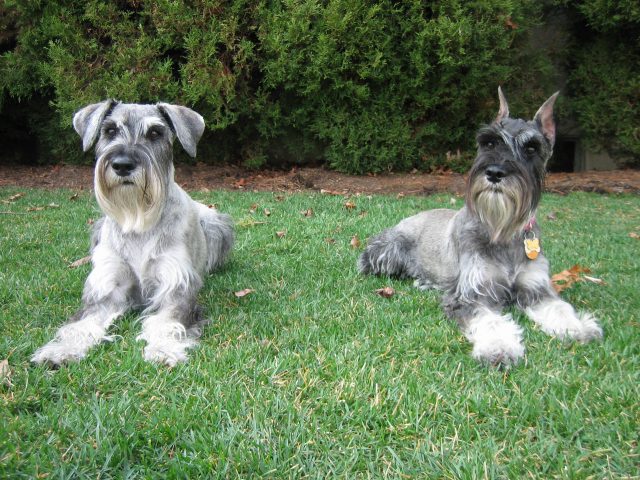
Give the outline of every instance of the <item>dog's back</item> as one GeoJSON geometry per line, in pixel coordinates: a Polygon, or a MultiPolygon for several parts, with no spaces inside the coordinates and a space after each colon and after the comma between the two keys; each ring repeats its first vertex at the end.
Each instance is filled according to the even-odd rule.
{"type": "Polygon", "coordinates": [[[450,227],[451,220],[458,212],[448,209],[434,209],[417,214],[403,220],[396,226],[386,230],[370,240],[369,244],[359,258],[358,265],[360,273],[379,275],[385,275],[402,278],[411,278],[419,280],[423,286],[440,286],[446,281],[447,263],[445,259],[449,257],[446,239],[446,233],[450,227]]]}

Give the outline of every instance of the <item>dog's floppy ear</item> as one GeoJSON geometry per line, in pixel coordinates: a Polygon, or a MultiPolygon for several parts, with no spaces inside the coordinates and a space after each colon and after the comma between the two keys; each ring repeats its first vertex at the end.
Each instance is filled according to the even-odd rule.
{"type": "Polygon", "coordinates": [[[99,103],[88,105],[75,113],[73,119],[73,126],[82,139],[83,145],[83,151],[88,151],[94,144],[98,137],[101,125],[104,119],[112,109],[117,102],[111,99],[99,103]]]}
{"type": "Polygon", "coordinates": [[[192,158],[196,156],[196,146],[204,131],[205,125],[203,117],[194,111],[186,107],[163,103],[158,103],[157,106],[161,112],[170,122],[175,131],[176,135],[184,149],[192,158]]]}
{"type": "Polygon", "coordinates": [[[553,147],[555,141],[556,131],[555,123],[553,115],[553,108],[556,100],[560,92],[558,91],[545,101],[534,116],[534,121],[541,129],[544,135],[553,147]]]}
{"type": "Polygon", "coordinates": [[[500,105],[498,114],[493,123],[498,123],[505,118],[508,118],[509,114],[509,109],[508,104],[506,98],[503,93],[500,86],[498,88],[498,93],[500,105]]]}

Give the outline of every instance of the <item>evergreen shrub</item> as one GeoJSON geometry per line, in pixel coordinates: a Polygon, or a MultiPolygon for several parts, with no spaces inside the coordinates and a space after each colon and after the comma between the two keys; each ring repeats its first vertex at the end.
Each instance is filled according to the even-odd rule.
{"type": "MultiPolygon", "coordinates": [[[[203,115],[208,127],[199,147],[199,160],[240,162],[250,167],[324,164],[341,171],[353,173],[442,168],[467,169],[469,155],[456,153],[472,150],[477,125],[490,120],[497,111],[497,85],[503,85],[515,113],[530,114],[531,105],[539,105],[552,92],[553,70],[545,53],[528,47],[534,28],[543,21],[544,6],[538,1],[455,0],[425,1],[303,0],[198,0],[190,2],[179,0],[6,0],[0,10],[0,122],[23,121],[29,138],[38,138],[41,158],[51,161],[80,161],[78,141],[70,126],[73,112],[84,105],[110,97],[132,102],[165,101],[188,105],[203,115]]],[[[587,122],[591,117],[583,107],[581,117],[587,122]]],[[[618,132],[623,146],[626,132],[618,132]]]]}

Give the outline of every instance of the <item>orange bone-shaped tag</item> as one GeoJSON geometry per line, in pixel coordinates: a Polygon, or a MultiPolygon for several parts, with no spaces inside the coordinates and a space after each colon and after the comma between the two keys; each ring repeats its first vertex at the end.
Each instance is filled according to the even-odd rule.
{"type": "Polygon", "coordinates": [[[534,235],[533,238],[525,238],[524,241],[525,254],[529,259],[534,260],[536,259],[540,251],[541,251],[539,239],[534,235]]]}

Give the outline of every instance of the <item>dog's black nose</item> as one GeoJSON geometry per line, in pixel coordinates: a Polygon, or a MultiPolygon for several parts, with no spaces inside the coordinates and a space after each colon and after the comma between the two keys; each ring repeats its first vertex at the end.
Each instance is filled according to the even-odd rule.
{"type": "Polygon", "coordinates": [[[136,162],[127,156],[118,156],[112,160],[111,165],[112,168],[118,176],[128,176],[136,167],[136,162]]]}
{"type": "Polygon", "coordinates": [[[501,167],[497,165],[492,165],[487,167],[485,171],[486,176],[488,181],[495,184],[499,183],[506,175],[506,171],[501,167]]]}

